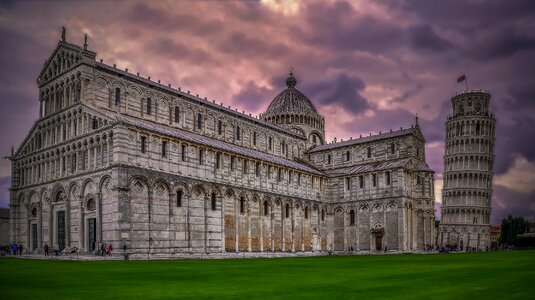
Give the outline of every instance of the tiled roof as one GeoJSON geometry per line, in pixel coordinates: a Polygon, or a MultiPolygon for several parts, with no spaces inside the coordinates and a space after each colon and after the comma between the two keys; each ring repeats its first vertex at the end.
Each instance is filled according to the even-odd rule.
{"type": "Polygon", "coordinates": [[[9,208],[0,208],[0,219],[9,219],[10,217],[10,212],[9,208]]]}
{"type": "Polygon", "coordinates": [[[218,104],[212,101],[207,100],[179,90],[153,81],[110,66],[103,63],[97,62],[96,66],[108,72],[117,73],[129,78],[158,88],[172,94],[179,96],[184,99],[210,107],[210,108],[226,112],[236,117],[245,119],[249,121],[277,131],[280,133],[301,139],[304,138],[300,136],[292,133],[274,124],[249,115],[218,104]]]}
{"type": "Polygon", "coordinates": [[[235,145],[212,138],[175,128],[170,127],[152,122],[124,115],[119,115],[118,119],[126,124],[141,128],[164,135],[175,137],[182,140],[215,148],[220,150],[238,155],[269,162],[278,165],[322,176],[326,175],[318,170],[309,166],[296,161],[280,157],[270,154],[235,145]]]}
{"type": "Polygon", "coordinates": [[[327,176],[334,177],[351,175],[367,173],[372,172],[382,171],[391,169],[404,168],[408,169],[412,171],[428,171],[433,172],[424,161],[418,161],[414,167],[410,164],[411,158],[403,158],[399,159],[385,161],[381,161],[357,165],[355,166],[345,167],[326,170],[325,173],[327,176]]]}
{"type": "Polygon", "coordinates": [[[415,170],[413,171],[429,171],[434,172],[427,164],[425,161],[419,161],[417,165],[411,169],[415,170]]]}
{"type": "Polygon", "coordinates": [[[416,129],[418,127],[410,127],[412,128],[398,130],[398,131],[387,132],[375,135],[339,142],[321,145],[307,151],[311,153],[340,148],[347,146],[351,146],[379,140],[408,135],[412,134],[416,129]]]}
{"type": "Polygon", "coordinates": [[[293,87],[289,87],[277,95],[272,101],[268,107],[265,113],[267,115],[272,115],[288,113],[317,113],[316,109],[310,100],[300,91],[293,87]]]}
{"type": "Polygon", "coordinates": [[[326,170],[325,173],[329,176],[335,177],[339,176],[343,176],[359,174],[379,171],[391,169],[395,169],[405,167],[410,161],[409,157],[404,159],[401,159],[385,161],[375,162],[353,166],[326,170]]]}

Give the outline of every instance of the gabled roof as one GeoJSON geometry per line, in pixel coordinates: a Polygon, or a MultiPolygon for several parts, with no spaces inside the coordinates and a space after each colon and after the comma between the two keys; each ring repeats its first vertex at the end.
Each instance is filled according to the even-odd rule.
{"type": "Polygon", "coordinates": [[[309,150],[306,152],[311,153],[334,149],[361,144],[397,137],[409,135],[419,132],[419,126],[413,126],[413,127],[396,131],[387,132],[375,135],[359,138],[328,144],[320,145],[309,150]]]}
{"type": "Polygon", "coordinates": [[[410,158],[405,158],[403,159],[399,159],[386,161],[382,161],[363,164],[352,166],[326,170],[325,173],[329,176],[335,177],[359,174],[379,171],[407,167],[410,161],[410,158]]]}
{"type": "Polygon", "coordinates": [[[125,124],[179,139],[193,143],[202,145],[238,155],[269,162],[275,164],[325,177],[325,174],[319,170],[293,160],[280,157],[267,153],[239,146],[205,136],[193,133],[176,128],[169,127],[161,124],[124,115],[118,115],[118,120],[125,124]]]}
{"type": "MultiPolygon", "coordinates": [[[[43,76],[45,72],[48,68],[51,63],[57,55],[57,54],[61,49],[65,49],[76,53],[88,53],[95,57],[96,53],[92,51],[85,49],[84,49],[79,46],[75,44],[69,43],[65,41],[60,40],[53,51],[51,55],[46,59],[43,67],[40,72],[38,76],[38,81],[39,79],[43,80],[43,76]]],[[[45,81],[40,81],[42,82],[37,81],[39,85],[46,83],[45,81]]],[[[76,66],[71,66],[71,69],[75,67],[76,66]]],[[[52,80],[54,79],[50,79],[48,81],[52,80]]],[[[81,59],[80,62],[81,64],[81,59]]]]}
{"type": "Polygon", "coordinates": [[[414,164],[412,163],[415,159],[407,158],[391,160],[374,162],[339,168],[331,169],[325,171],[326,175],[332,177],[336,177],[352,175],[389,170],[403,168],[412,171],[424,171],[433,172],[424,161],[418,161],[414,164]]]}

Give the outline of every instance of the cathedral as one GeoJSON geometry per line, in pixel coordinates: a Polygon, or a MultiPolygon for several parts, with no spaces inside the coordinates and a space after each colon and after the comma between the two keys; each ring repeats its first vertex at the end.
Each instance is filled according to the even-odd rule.
{"type": "Polygon", "coordinates": [[[285,88],[272,100],[265,112],[256,117],[186,91],[162,84],[96,60],[96,53],[88,49],[86,40],[82,46],[67,42],[64,30],[61,38],[37,77],[39,116],[19,147],[11,154],[12,186],[10,190],[10,241],[25,245],[25,251],[41,254],[44,245],[66,251],[76,247],[81,253],[93,253],[103,242],[119,249],[125,245],[131,255],[177,255],[248,252],[287,252],[420,250],[435,242],[434,173],[426,164],[425,141],[417,122],[412,126],[342,141],[326,142],[324,118],[307,96],[297,89],[297,78],[290,72],[285,88]]]}

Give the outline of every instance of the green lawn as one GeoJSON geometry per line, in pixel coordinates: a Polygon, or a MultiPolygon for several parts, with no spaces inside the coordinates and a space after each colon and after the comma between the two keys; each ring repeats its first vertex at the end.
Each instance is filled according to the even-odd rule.
{"type": "Polygon", "coordinates": [[[125,299],[213,298],[264,298],[345,299],[349,298],[368,299],[372,298],[425,299],[535,299],[535,251],[430,255],[368,256],[222,260],[131,261],[90,261],[82,262],[70,261],[7,259],[0,259],[0,294],[2,299],[125,299]]]}

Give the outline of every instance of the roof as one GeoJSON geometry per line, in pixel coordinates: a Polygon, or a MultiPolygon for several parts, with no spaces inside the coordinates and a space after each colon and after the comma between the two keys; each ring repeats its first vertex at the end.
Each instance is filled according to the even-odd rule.
{"type": "Polygon", "coordinates": [[[242,113],[220,104],[215,103],[215,100],[210,101],[205,98],[204,99],[171,87],[159,83],[128,72],[105,64],[97,61],[96,66],[104,71],[116,73],[129,78],[133,80],[138,81],[172,94],[179,96],[184,99],[204,105],[217,110],[223,111],[232,115],[277,131],[280,133],[301,139],[305,139],[302,137],[292,133],[283,128],[271,123],[252,116],[248,114],[242,113]]]}
{"type": "Polygon", "coordinates": [[[0,219],[9,219],[10,217],[10,209],[8,208],[0,208],[0,219]]]}
{"type": "Polygon", "coordinates": [[[277,95],[272,101],[266,110],[265,114],[273,115],[289,113],[318,113],[315,107],[308,97],[302,93],[302,92],[295,88],[297,82],[295,78],[291,72],[290,75],[286,80],[287,88],[277,95]]]}
{"type": "Polygon", "coordinates": [[[239,146],[205,136],[193,133],[176,128],[169,127],[164,125],[124,115],[118,115],[118,119],[125,124],[145,129],[154,132],[173,137],[190,142],[218,149],[222,151],[234,153],[238,155],[269,162],[275,164],[325,177],[325,174],[318,170],[309,166],[296,161],[280,157],[267,153],[239,146]]]}
{"type": "Polygon", "coordinates": [[[309,150],[308,149],[308,153],[311,153],[328,150],[350,146],[371,142],[379,140],[386,139],[408,135],[412,134],[416,131],[417,127],[412,127],[407,129],[403,129],[396,131],[387,132],[375,135],[344,141],[333,143],[328,144],[320,145],[309,150]]]}
{"type": "Polygon", "coordinates": [[[380,171],[384,170],[401,168],[406,166],[410,162],[410,158],[406,158],[402,159],[393,160],[376,162],[362,164],[354,166],[326,170],[325,173],[329,176],[337,177],[338,176],[344,176],[358,174],[380,171]]]}
{"type": "Polygon", "coordinates": [[[428,171],[433,172],[427,165],[424,161],[418,161],[416,165],[412,166],[411,162],[411,158],[402,158],[393,160],[373,162],[346,167],[331,169],[325,171],[326,175],[333,177],[343,176],[359,174],[374,172],[388,170],[402,168],[410,169],[412,171],[428,171]]]}

